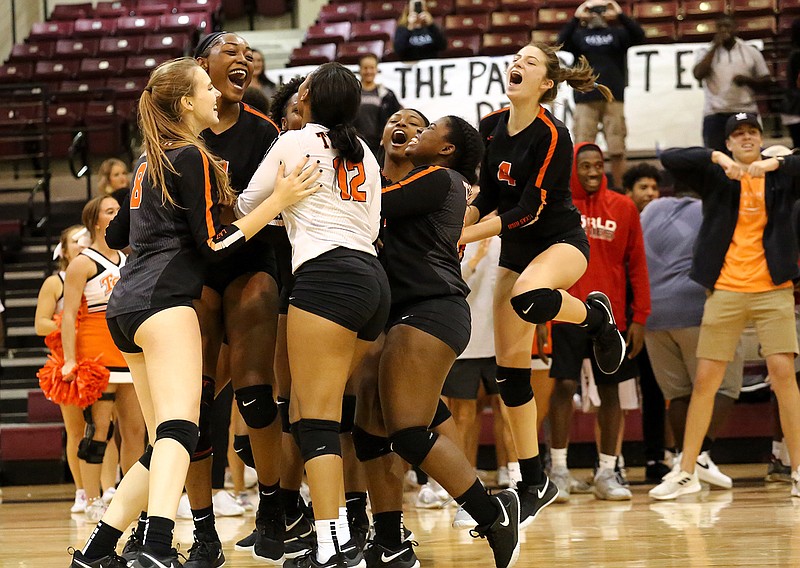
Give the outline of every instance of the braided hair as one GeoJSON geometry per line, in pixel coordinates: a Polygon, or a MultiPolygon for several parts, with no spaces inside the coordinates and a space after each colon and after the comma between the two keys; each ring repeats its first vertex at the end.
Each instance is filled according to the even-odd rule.
{"type": "Polygon", "coordinates": [[[483,158],[484,148],[483,141],[479,133],[474,127],[461,117],[450,115],[447,118],[449,128],[446,137],[447,141],[453,144],[455,149],[449,160],[448,167],[462,174],[470,184],[475,184],[477,180],[477,168],[483,158]]]}

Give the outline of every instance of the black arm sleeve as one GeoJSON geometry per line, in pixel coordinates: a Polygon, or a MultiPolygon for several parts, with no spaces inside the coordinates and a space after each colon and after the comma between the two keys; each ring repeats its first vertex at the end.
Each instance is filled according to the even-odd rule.
{"type": "Polygon", "coordinates": [[[573,17],[559,32],[558,38],[556,44],[561,44],[563,45],[562,49],[568,52],[575,53],[575,43],[573,40],[574,33],[580,26],[580,19],[573,17]]]}
{"type": "Polygon", "coordinates": [[[450,176],[447,171],[437,166],[432,166],[424,170],[413,174],[397,183],[383,189],[381,213],[383,217],[388,219],[413,215],[419,215],[432,212],[438,209],[446,198],[451,188],[450,176]]]}
{"type": "Polygon", "coordinates": [[[700,147],[691,147],[689,148],[673,148],[662,151],[660,158],[663,166],[675,176],[676,180],[690,187],[700,195],[705,196],[709,189],[707,182],[712,168],[720,168],[711,162],[712,149],[700,147]]]}
{"type": "Polygon", "coordinates": [[[434,48],[437,52],[443,50],[447,47],[446,37],[441,30],[436,24],[431,24],[428,28],[434,41],[434,48]]]}
{"type": "Polygon", "coordinates": [[[105,236],[106,242],[110,248],[117,250],[121,250],[129,246],[130,218],[130,201],[127,193],[125,199],[121,201],[121,206],[116,216],[111,222],[106,230],[105,236]]]}
{"type": "Polygon", "coordinates": [[[635,20],[622,13],[617,16],[619,21],[627,32],[628,36],[628,41],[626,47],[638,45],[644,42],[645,38],[645,32],[639,23],[635,20]]]}
{"type": "Polygon", "coordinates": [[[400,26],[396,28],[394,39],[394,49],[396,53],[401,59],[405,57],[409,48],[409,44],[410,30],[404,26],[400,26]]]}

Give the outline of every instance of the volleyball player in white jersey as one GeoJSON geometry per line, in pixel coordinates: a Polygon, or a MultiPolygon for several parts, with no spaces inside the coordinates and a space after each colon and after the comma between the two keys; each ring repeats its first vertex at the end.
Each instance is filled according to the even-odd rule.
{"type": "Polygon", "coordinates": [[[364,142],[358,138],[352,124],[360,104],[360,83],[352,73],[338,63],[327,63],[308,76],[298,90],[298,106],[303,117],[304,128],[285,133],[276,141],[245,191],[239,196],[235,209],[237,216],[244,215],[271,194],[279,164],[290,168],[305,156],[320,168],[322,189],[287,209],[282,214],[293,249],[292,268],[295,276],[287,322],[289,360],[292,376],[291,408],[292,430],[300,446],[309,481],[316,520],[317,548],[296,560],[297,567],[365,566],[361,552],[350,535],[346,514],[339,433],[343,392],[350,372],[365,344],[378,337],[388,316],[389,290],[386,276],[378,261],[373,243],[378,235],[381,200],[381,186],[379,166],[364,142]]]}

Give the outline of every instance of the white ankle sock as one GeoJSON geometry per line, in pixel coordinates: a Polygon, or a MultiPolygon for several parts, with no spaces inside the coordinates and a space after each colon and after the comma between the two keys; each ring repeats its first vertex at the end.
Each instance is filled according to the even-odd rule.
{"type": "Polygon", "coordinates": [[[507,467],[508,467],[509,475],[510,480],[515,483],[519,482],[522,480],[519,462],[508,462],[507,467]]]}
{"type": "Polygon", "coordinates": [[[599,465],[598,472],[603,469],[607,469],[614,470],[617,462],[616,456],[599,453],[599,465]]]}
{"type": "Polygon", "coordinates": [[[551,448],[550,452],[551,460],[552,468],[561,467],[567,468],[567,458],[568,450],[567,448],[559,449],[555,448],[551,448]]]}
{"type": "Polygon", "coordinates": [[[351,537],[349,524],[347,516],[347,511],[346,507],[339,507],[339,516],[337,522],[337,535],[339,547],[343,546],[350,541],[351,537]]]}
{"type": "Polygon", "coordinates": [[[781,454],[783,450],[783,445],[784,445],[782,441],[776,441],[772,440],[772,455],[777,459],[781,459],[781,454]]]}
{"type": "Polygon", "coordinates": [[[791,460],[789,455],[788,448],[786,444],[784,439],[781,443],[781,449],[780,453],[779,458],[783,465],[787,466],[791,465],[791,460]]]}
{"type": "Polygon", "coordinates": [[[321,563],[327,562],[337,551],[334,538],[339,545],[343,544],[340,539],[338,531],[338,519],[327,519],[325,520],[316,520],[315,523],[318,548],[317,553],[317,560],[321,563]]]}

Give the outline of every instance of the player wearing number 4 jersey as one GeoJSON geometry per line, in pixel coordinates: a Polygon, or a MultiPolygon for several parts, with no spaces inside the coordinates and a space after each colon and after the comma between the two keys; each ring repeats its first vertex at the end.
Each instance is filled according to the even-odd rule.
{"type": "Polygon", "coordinates": [[[573,149],[567,128],[541,105],[554,101],[560,83],[565,81],[582,93],[598,88],[606,98],[612,97],[607,88],[596,83],[597,77],[583,56],[572,68],[562,68],[554,47],[535,42],[519,50],[507,72],[507,94],[511,103],[510,107],[483,118],[479,127],[488,148],[481,168],[480,193],[465,215],[464,244],[500,234],[502,242],[494,304],[495,343],[497,354],[497,381],[502,400],[508,408],[508,419],[519,458],[522,480],[518,486],[521,502],[521,526],[529,525],[541,509],[556,498],[557,490],[544,473],[538,451],[536,406],[531,386],[530,351],[536,324],[557,320],[584,325],[592,338],[599,366],[605,373],[613,373],[621,364],[625,349],[624,341],[616,328],[608,299],[602,293],[592,292],[585,303],[566,292],[585,273],[589,251],[588,241],[580,223],[580,215],[572,203],[569,185],[573,149]],[[496,208],[499,216],[476,223],[496,208]]]}

